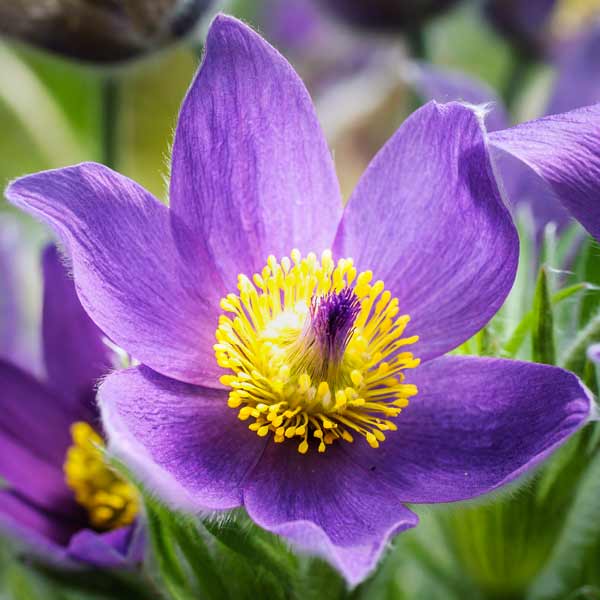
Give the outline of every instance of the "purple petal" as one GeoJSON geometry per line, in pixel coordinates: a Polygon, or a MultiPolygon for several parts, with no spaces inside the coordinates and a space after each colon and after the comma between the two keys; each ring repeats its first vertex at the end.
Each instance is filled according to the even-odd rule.
{"type": "Polygon", "coordinates": [[[28,547],[33,549],[41,555],[55,558],[59,560],[64,559],[64,550],[63,545],[67,543],[74,530],[73,523],[64,521],[34,505],[17,494],[9,491],[0,491],[0,532],[23,543],[28,547]]]}
{"type": "Polygon", "coordinates": [[[249,430],[237,417],[236,411],[227,406],[227,392],[189,385],[165,378],[143,366],[138,368],[120,371],[110,375],[100,388],[98,398],[110,449],[130,466],[145,485],[171,504],[185,510],[230,509],[241,505],[241,486],[243,479],[261,454],[265,441],[249,430]]]}
{"type": "Polygon", "coordinates": [[[68,522],[70,527],[81,526],[85,519],[85,514],[79,505],[75,502],[73,493],[66,484],[61,464],[51,464],[46,456],[41,455],[29,447],[21,440],[17,440],[0,427],[0,477],[5,480],[9,490],[19,495],[23,500],[29,502],[40,510],[46,511],[49,516],[53,516],[56,520],[68,522]]]}
{"type": "Polygon", "coordinates": [[[14,181],[7,190],[7,196],[13,203],[48,222],[65,242],[72,260],[76,288],[83,306],[95,322],[108,336],[138,359],[159,371],[186,381],[215,383],[219,374],[212,348],[218,316],[218,298],[224,292],[207,259],[187,264],[175,246],[174,233],[184,226],[171,220],[168,209],[134,182],[98,164],[86,163],[77,166],[34,174],[14,181]]]}
{"type": "Polygon", "coordinates": [[[284,256],[297,246],[302,252],[314,251],[318,253],[331,246],[341,211],[341,197],[331,158],[316,118],[310,98],[302,83],[287,61],[250,28],[230,17],[218,16],[213,22],[208,35],[204,62],[185,99],[179,119],[173,150],[170,196],[172,210],[191,227],[196,240],[206,240],[214,255],[219,257],[218,266],[228,286],[235,286],[237,273],[251,274],[262,270],[269,255],[284,256]]]}
{"type": "Polygon", "coordinates": [[[527,165],[550,186],[554,193],[567,209],[596,239],[600,239],[600,204],[598,200],[600,193],[600,104],[561,114],[546,117],[518,125],[510,129],[490,134],[490,142],[499,149],[513,155],[527,165]]]}
{"type": "Polygon", "coordinates": [[[392,489],[379,481],[374,474],[356,465],[341,445],[329,448],[325,454],[311,453],[302,456],[297,450],[297,443],[274,444],[271,440],[257,465],[250,474],[244,488],[244,504],[251,518],[262,527],[290,539],[300,550],[322,556],[341,571],[351,585],[356,585],[372,571],[392,535],[417,525],[418,517],[402,505],[392,489]]]}
{"type": "Polygon", "coordinates": [[[84,529],[76,533],[69,542],[66,555],[73,560],[103,568],[119,568],[135,566],[143,560],[145,535],[143,527],[138,521],[135,525],[126,527],[103,533],[99,533],[88,529],[84,529]]]}
{"type": "Polygon", "coordinates": [[[442,105],[432,102],[415,112],[377,155],[363,176],[346,208],[335,245],[336,255],[352,257],[359,270],[370,269],[400,301],[400,311],[411,315],[410,333],[421,336],[414,353],[423,359],[430,359],[455,347],[478,331],[496,312],[502,304],[513,283],[518,259],[518,237],[509,213],[502,201],[489,158],[481,116],[471,108],[457,103],[442,105]]]}
{"type": "Polygon", "coordinates": [[[568,225],[572,219],[567,211],[553,193],[546,183],[521,161],[509,154],[503,153],[497,156],[496,164],[505,188],[507,197],[512,205],[529,207],[534,220],[535,232],[540,240],[546,224],[553,222],[561,229],[568,225]]]}
{"type": "Polygon", "coordinates": [[[140,563],[143,559],[145,548],[145,531],[140,521],[130,527],[121,528],[110,532],[100,533],[82,528],[82,524],[75,524],[62,520],[9,492],[0,492],[0,532],[21,543],[28,554],[33,554],[40,559],[62,568],[73,568],[82,564],[103,568],[115,568],[132,567],[140,563]]]}
{"type": "Polygon", "coordinates": [[[378,472],[383,481],[393,487],[402,501],[416,503],[450,502],[471,498],[498,488],[533,468],[587,422],[590,416],[591,396],[575,375],[558,368],[540,364],[489,358],[449,356],[437,359],[416,369],[410,381],[418,386],[419,393],[397,419],[398,432],[389,433],[385,442],[375,451],[365,444],[351,447],[353,459],[363,467],[378,472]]]}
{"type": "Polygon", "coordinates": [[[69,427],[76,418],[61,404],[61,400],[32,377],[9,363],[0,361],[0,407],[2,415],[0,422],[0,433],[27,448],[50,464],[62,466],[66,450],[71,442],[69,427]]]}
{"type": "Polygon", "coordinates": [[[0,361],[0,408],[2,415],[0,422],[0,476],[8,482],[9,488],[26,500],[62,519],[78,522],[84,517],[81,509],[75,504],[72,493],[65,484],[62,466],[71,441],[69,427],[78,417],[77,413],[71,413],[62,404],[61,399],[30,376],[13,365],[0,361]]]}
{"type": "Polygon", "coordinates": [[[476,105],[487,104],[488,111],[485,116],[487,130],[492,131],[504,129],[509,125],[509,118],[502,102],[497,95],[494,89],[485,83],[460,71],[454,71],[437,67],[429,63],[418,63],[413,65],[415,70],[411,75],[411,82],[416,88],[419,94],[426,100],[435,100],[442,103],[453,101],[463,101],[476,105]]]}
{"type": "Polygon", "coordinates": [[[44,281],[43,321],[42,325],[44,357],[49,385],[60,395],[67,400],[75,412],[80,411],[82,420],[91,421],[95,419],[94,388],[100,377],[107,373],[112,366],[108,347],[103,342],[102,333],[88,316],[78,299],[74,284],[60,260],[56,246],[50,245],[45,249],[42,260],[44,281]]]}

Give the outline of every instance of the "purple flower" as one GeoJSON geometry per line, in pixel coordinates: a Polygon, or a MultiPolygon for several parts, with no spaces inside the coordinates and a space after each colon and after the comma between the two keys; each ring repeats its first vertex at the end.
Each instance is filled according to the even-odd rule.
{"type": "MultiPolygon", "coordinates": [[[[491,109],[485,120],[489,130],[498,132],[491,135],[491,143],[501,149],[498,158],[498,166],[506,187],[508,199],[516,205],[525,204],[531,208],[538,233],[551,221],[562,227],[569,223],[569,213],[578,218],[596,238],[600,230],[600,223],[592,232],[590,221],[600,216],[596,200],[600,183],[600,145],[593,142],[598,130],[599,105],[584,108],[582,112],[550,117],[545,123],[533,122],[533,137],[529,138],[523,130],[514,136],[514,130],[500,131],[508,126],[508,117],[501,102],[490,88],[464,74],[450,72],[422,63],[418,68],[414,82],[422,94],[427,98],[443,101],[460,99],[474,103],[491,103],[491,109]],[[576,189],[571,193],[567,187],[570,176],[564,172],[565,167],[572,171],[580,169],[579,165],[591,171],[574,181],[576,189]],[[542,145],[541,155],[536,157],[531,154],[534,144],[542,145]],[[553,144],[557,146],[546,153],[542,147],[553,144]],[[539,159],[547,161],[543,167],[539,159]],[[573,164],[571,157],[578,158],[573,164]],[[574,119],[578,121],[569,126],[574,119]]],[[[596,25],[564,46],[555,63],[557,76],[544,111],[544,115],[553,115],[593,104],[600,99],[600,63],[597,59],[600,49],[600,26],[596,25]]]]}
{"type": "Polygon", "coordinates": [[[81,307],[73,283],[68,277],[54,247],[50,245],[43,254],[44,293],[42,334],[46,379],[42,382],[7,360],[0,360],[0,405],[3,411],[0,426],[0,475],[6,483],[0,492],[0,529],[25,542],[29,549],[45,559],[62,564],[84,563],[105,567],[120,567],[137,562],[142,559],[143,541],[139,527],[120,525],[132,522],[137,501],[132,488],[110,472],[103,463],[100,452],[93,444],[103,444],[102,439],[93,430],[99,428],[99,415],[94,401],[96,381],[111,368],[109,351],[103,342],[100,332],[81,307]]]}
{"type": "MultiPolygon", "coordinates": [[[[209,31],[204,62],[183,103],[175,138],[171,169],[169,209],[134,182],[102,166],[89,163],[21,178],[6,191],[11,201],[49,223],[61,237],[71,258],[79,298],[99,327],[143,364],[111,374],[100,388],[99,402],[112,450],[132,467],[148,488],[177,508],[202,513],[245,507],[251,518],[264,528],[289,538],[298,548],[325,556],[353,585],[369,574],[392,535],[416,525],[418,518],[403,504],[458,501],[491,491],[537,465],[589,419],[591,398],[574,375],[555,367],[496,359],[443,355],[476,333],[497,311],[512,285],[517,264],[518,238],[494,177],[481,110],[457,103],[426,105],[409,118],[373,160],[344,209],[332,162],[306,90],[288,63],[253,31],[232,18],[218,16],[209,31]]],[[[585,170],[562,167],[576,181],[585,170]]]]}

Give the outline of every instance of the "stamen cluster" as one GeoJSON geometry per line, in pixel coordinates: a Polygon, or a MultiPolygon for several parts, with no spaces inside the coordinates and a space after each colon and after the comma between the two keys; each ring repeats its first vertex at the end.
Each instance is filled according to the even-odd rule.
{"type": "Polygon", "coordinates": [[[218,364],[234,373],[222,376],[221,382],[231,388],[227,405],[238,410],[240,420],[254,419],[248,427],[262,437],[271,433],[278,444],[290,438],[299,440],[298,451],[303,454],[309,450],[309,439],[315,438],[320,453],[337,440],[353,441],[356,434],[363,436],[374,449],[385,439],[385,432],[397,429],[393,420],[417,392],[416,386],[406,383],[403,371],[418,366],[419,360],[401,348],[416,343],[418,336],[402,337],[410,316],[399,314],[398,300],[385,290],[383,281],[372,282],[372,271],[357,272],[352,260],[343,258],[334,263],[330,251],[325,251],[319,261],[313,252],[302,258],[299,250],[292,250],[291,258],[285,257],[278,262],[272,255],[263,270],[251,278],[240,274],[238,281],[239,294],[230,294],[221,301],[221,308],[229,314],[220,317],[215,348],[218,364]]]}
{"type": "Polygon", "coordinates": [[[103,457],[104,441],[87,422],[76,422],[71,427],[73,445],[68,449],[63,469],[65,473],[67,485],[74,491],[76,501],[87,509],[92,527],[102,531],[111,530],[131,524],[139,511],[139,502],[136,490],[109,467],[103,457]]]}

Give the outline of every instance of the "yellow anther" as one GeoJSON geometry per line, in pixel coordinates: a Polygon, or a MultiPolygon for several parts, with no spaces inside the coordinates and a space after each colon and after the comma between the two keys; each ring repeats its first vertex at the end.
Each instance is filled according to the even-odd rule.
{"type": "Polygon", "coordinates": [[[366,434],[366,439],[369,444],[372,448],[377,448],[379,447],[379,443],[377,440],[376,436],[371,432],[370,432],[366,434]]]}
{"type": "Polygon", "coordinates": [[[260,437],[264,437],[268,434],[269,430],[269,426],[268,425],[264,425],[258,429],[257,433],[260,437]]]}
{"type": "Polygon", "coordinates": [[[67,451],[63,468],[67,485],[73,490],[76,501],[87,510],[92,528],[103,531],[112,530],[132,523],[139,511],[139,501],[137,492],[133,486],[126,482],[104,462],[104,442],[100,435],[86,422],[76,422],[70,427],[73,444],[67,451]]]}
{"type": "Polygon", "coordinates": [[[277,444],[299,437],[298,452],[305,454],[312,447],[323,453],[329,445],[341,442],[352,443],[357,435],[363,436],[374,449],[387,438],[383,431],[394,431],[397,427],[393,421],[417,392],[416,386],[405,382],[405,371],[419,365],[419,359],[403,349],[419,340],[417,336],[402,337],[410,316],[401,314],[399,302],[369,270],[358,273],[350,258],[335,259],[327,249],[319,255],[311,252],[304,259],[298,249],[293,249],[290,255],[279,260],[271,255],[262,271],[251,276],[241,274],[238,279],[239,294],[230,294],[221,301],[221,307],[227,314],[219,318],[214,348],[217,363],[230,372],[220,378],[220,382],[231,389],[227,405],[238,410],[239,420],[253,419],[248,428],[263,438],[271,434],[277,444]],[[335,336],[340,314],[344,314],[343,302],[352,303],[352,315],[341,335],[335,336]],[[327,321],[327,312],[333,305],[342,307],[333,321],[327,321]]]}
{"type": "Polygon", "coordinates": [[[362,374],[359,370],[355,369],[351,371],[350,376],[351,380],[354,385],[358,387],[358,386],[362,385],[364,379],[362,374]]]}
{"type": "Polygon", "coordinates": [[[229,396],[228,401],[228,406],[231,408],[237,408],[241,405],[242,401],[242,398],[237,395],[234,395],[232,392],[229,396]]]}

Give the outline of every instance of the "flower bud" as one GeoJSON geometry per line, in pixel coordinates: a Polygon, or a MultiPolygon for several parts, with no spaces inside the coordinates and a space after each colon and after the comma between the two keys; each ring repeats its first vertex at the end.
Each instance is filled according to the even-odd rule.
{"type": "Polygon", "coordinates": [[[169,45],[192,31],[214,0],[207,0],[0,0],[0,34],[75,60],[107,65],[124,62],[145,55],[169,45]]]}

